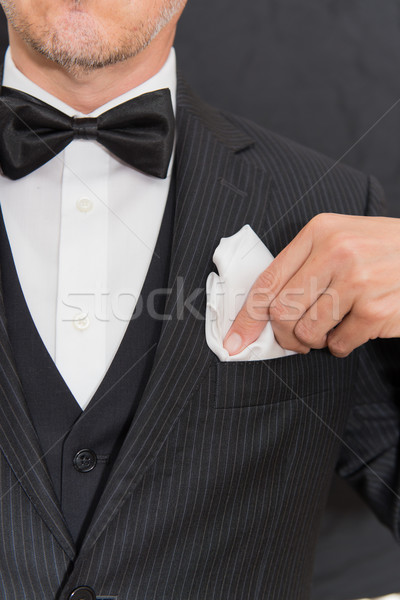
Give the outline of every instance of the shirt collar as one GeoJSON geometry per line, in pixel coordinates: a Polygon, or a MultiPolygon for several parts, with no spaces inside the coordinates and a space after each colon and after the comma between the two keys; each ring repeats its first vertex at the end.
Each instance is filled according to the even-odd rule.
{"type": "Polygon", "coordinates": [[[172,48],[166,61],[160,71],[142,84],[115,98],[97,109],[88,115],[84,115],[46,91],[26,77],[16,66],[12,58],[10,48],[8,48],[5,56],[3,78],[3,85],[20,91],[30,95],[52,106],[67,115],[79,117],[85,116],[96,117],[104,112],[113,108],[125,102],[143,94],[164,88],[170,89],[173,108],[176,113],[176,89],[177,85],[176,64],[176,60],[174,48],[172,48]]]}

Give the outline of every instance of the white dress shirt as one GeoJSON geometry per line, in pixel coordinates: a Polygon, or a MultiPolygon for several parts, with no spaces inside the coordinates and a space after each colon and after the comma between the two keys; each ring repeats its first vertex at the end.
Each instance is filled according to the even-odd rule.
{"type": "MultiPolygon", "coordinates": [[[[0,175],[0,202],[13,256],[23,293],[37,330],[64,380],[82,409],[86,407],[107,371],[120,345],[145,280],[158,235],[169,190],[173,158],[170,163],[168,175],[165,180],[146,175],[123,163],[94,140],[74,140],[63,152],[29,175],[14,182],[0,175]]],[[[176,82],[175,52],[171,50],[168,60],[156,75],[138,87],[120,96],[88,115],[93,117],[139,95],[161,88],[170,88],[175,112],[176,82]]],[[[85,116],[43,90],[23,75],[16,67],[8,49],[5,60],[3,84],[34,96],[70,116],[85,116]]]]}

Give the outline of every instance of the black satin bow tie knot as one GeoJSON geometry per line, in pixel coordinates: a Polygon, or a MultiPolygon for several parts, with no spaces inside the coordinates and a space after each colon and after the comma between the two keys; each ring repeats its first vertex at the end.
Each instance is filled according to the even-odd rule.
{"type": "Polygon", "coordinates": [[[27,94],[3,86],[0,98],[0,165],[4,175],[12,179],[18,179],[30,173],[47,162],[60,152],[74,139],[87,139],[96,140],[124,162],[145,173],[160,178],[166,177],[173,146],[174,134],[174,117],[169,89],[163,89],[142,95],[105,112],[96,118],[80,118],[70,117],[41,101],[27,94]]]}
{"type": "Polygon", "coordinates": [[[98,129],[97,119],[89,118],[73,118],[71,123],[73,130],[74,138],[79,139],[97,139],[98,129]]]}

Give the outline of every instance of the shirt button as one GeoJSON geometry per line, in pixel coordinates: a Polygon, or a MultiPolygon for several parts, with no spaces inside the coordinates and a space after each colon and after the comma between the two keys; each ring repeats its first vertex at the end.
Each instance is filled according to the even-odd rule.
{"type": "Polygon", "coordinates": [[[81,313],[77,314],[74,318],[73,322],[75,327],[79,330],[81,331],[85,330],[89,327],[90,323],[89,317],[88,317],[87,313],[81,313]]]}
{"type": "Polygon", "coordinates": [[[91,472],[96,466],[97,462],[97,458],[96,453],[89,449],[84,449],[77,452],[73,459],[73,464],[76,470],[82,473],[91,472]]]}
{"type": "Polygon", "coordinates": [[[69,600],[96,600],[96,595],[92,588],[91,588],[87,586],[82,586],[77,588],[69,595],[69,600]]]}
{"type": "Polygon", "coordinates": [[[93,207],[93,201],[88,198],[83,197],[78,200],[77,199],[76,205],[79,211],[85,213],[86,213],[91,211],[93,207]]]}

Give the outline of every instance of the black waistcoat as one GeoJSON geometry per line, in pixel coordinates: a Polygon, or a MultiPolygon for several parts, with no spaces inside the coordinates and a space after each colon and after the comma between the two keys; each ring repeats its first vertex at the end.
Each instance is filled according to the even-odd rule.
{"type": "MultiPolygon", "coordinates": [[[[111,365],[90,403],[83,412],[61,376],[40,337],[32,319],[20,286],[3,221],[0,217],[0,262],[7,327],[17,368],[30,414],[37,433],[48,469],[68,526],[79,547],[94,510],[127,432],[149,377],[162,324],[162,318],[157,319],[150,315],[147,309],[147,299],[153,290],[167,287],[175,198],[175,187],[173,178],[157,243],[137,308],[111,365]]],[[[165,294],[154,295],[154,314],[163,315],[165,302],[165,294]]]]}

